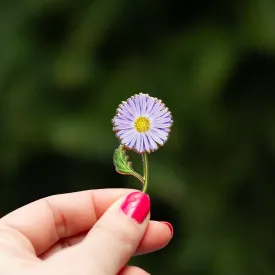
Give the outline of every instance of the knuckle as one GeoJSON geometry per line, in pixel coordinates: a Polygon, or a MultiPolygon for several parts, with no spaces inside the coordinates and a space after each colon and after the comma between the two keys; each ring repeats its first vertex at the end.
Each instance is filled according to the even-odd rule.
{"type": "Polygon", "coordinates": [[[51,214],[52,219],[56,233],[56,241],[63,238],[67,236],[66,227],[67,229],[67,223],[65,217],[59,209],[55,205],[52,201],[52,198],[54,198],[54,196],[50,197],[49,197],[42,199],[42,201],[51,214]]]}

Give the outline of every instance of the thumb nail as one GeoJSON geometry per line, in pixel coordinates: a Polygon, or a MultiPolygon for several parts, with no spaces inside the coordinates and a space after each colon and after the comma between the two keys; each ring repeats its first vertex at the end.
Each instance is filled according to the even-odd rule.
{"type": "Polygon", "coordinates": [[[150,199],[148,195],[144,193],[140,192],[133,192],[127,196],[121,207],[121,209],[124,213],[132,218],[139,223],[143,223],[150,211],[150,199]]]}

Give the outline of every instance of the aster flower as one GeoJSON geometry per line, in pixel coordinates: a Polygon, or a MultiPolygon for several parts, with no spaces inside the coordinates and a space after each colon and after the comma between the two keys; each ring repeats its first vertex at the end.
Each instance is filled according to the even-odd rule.
{"type": "Polygon", "coordinates": [[[146,94],[140,94],[131,97],[126,101],[119,105],[116,116],[113,119],[114,131],[116,132],[116,136],[120,139],[121,143],[128,149],[133,150],[141,154],[144,152],[150,153],[158,149],[158,145],[163,145],[167,141],[170,129],[173,123],[171,113],[161,100],[151,97],[146,94]]]}
{"type": "Polygon", "coordinates": [[[129,98],[126,102],[122,102],[119,106],[116,114],[112,121],[113,125],[113,129],[116,133],[117,138],[119,139],[121,144],[114,154],[114,164],[118,173],[135,176],[143,185],[143,192],[146,192],[148,184],[148,154],[158,149],[158,147],[164,145],[168,138],[172,124],[173,123],[171,113],[161,100],[151,97],[147,94],[140,93],[129,98]],[[143,169],[144,176],[139,175],[133,168],[131,163],[124,149],[133,150],[142,155],[143,169]]]}

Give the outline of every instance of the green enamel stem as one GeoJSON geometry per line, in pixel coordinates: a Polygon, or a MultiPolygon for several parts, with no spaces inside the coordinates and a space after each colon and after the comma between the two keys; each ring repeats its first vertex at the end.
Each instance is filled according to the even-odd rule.
{"type": "Polygon", "coordinates": [[[142,155],[143,168],[144,178],[144,185],[142,191],[142,192],[146,193],[148,185],[148,157],[145,151],[142,155]]]}
{"type": "Polygon", "coordinates": [[[144,183],[144,178],[137,173],[136,172],[132,175],[135,176],[143,185],[144,183]]]}

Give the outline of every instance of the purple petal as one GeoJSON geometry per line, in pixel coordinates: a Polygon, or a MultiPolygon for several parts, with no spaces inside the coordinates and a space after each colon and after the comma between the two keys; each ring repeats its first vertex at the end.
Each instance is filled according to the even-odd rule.
{"type": "Polygon", "coordinates": [[[147,98],[146,98],[147,96],[143,94],[141,94],[140,97],[141,112],[141,116],[144,116],[145,114],[146,109],[147,105],[146,106],[147,102],[147,98]]]}
{"type": "Polygon", "coordinates": [[[159,129],[154,127],[154,128],[151,129],[152,133],[153,132],[159,137],[163,139],[167,139],[168,133],[163,131],[159,129]]]}
{"type": "Polygon", "coordinates": [[[155,124],[162,124],[165,123],[163,124],[170,123],[171,125],[171,117],[166,117],[168,118],[155,119],[153,120],[155,124]]]}
{"type": "Polygon", "coordinates": [[[121,136],[121,140],[123,144],[129,143],[131,141],[135,134],[135,131],[132,132],[127,134],[126,133],[123,137],[123,135],[121,136]]]}
{"type": "Polygon", "coordinates": [[[121,130],[121,131],[117,133],[122,140],[123,138],[133,134],[135,130],[131,129],[133,130],[121,130]]]}
{"type": "Polygon", "coordinates": [[[171,123],[154,123],[154,128],[167,128],[171,127],[171,123]]]}
{"type": "Polygon", "coordinates": [[[147,115],[149,115],[150,111],[151,111],[156,101],[155,98],[151,97],[149,97],[147,101],[147,107],[145,113],[147,115]]]}
{"type": "Polygon", "coordinates": [[[169,133],[171,131],[170,128],[162,128],[158,129],[161,130],[167,133],[169,133]]]}
{"type": "Polygon", "coordinates": [[[121,109],[126,111],[127,109],[127,112],[133,116],[134,119],[135,115],[135,112],[127,102],[123,102],[123,108],[121,108],[121,109]]]}
{"type": "Polygon", "coordinates": [[[136,98],[132,97],[128,99],[129,106],[130,106],[133,112],[135,117],[137,117],[139,114],[134,101],[134,99],[136,98]]]}
{"type": "Polygon", "coordinates": [[[134,136],[133,135],[131,136],[125,137],[122,141],[121,139],[121,143],[127,146],[127,144],[129,144],[133,138],[134,136]]]}
{"type": "Polygon", "coordinates": [[[129,119],[134,119],[134,115],[125,107],[127,105],[123,106],[119,109],[117,109],[118,113],[121,113],[123,116],[125,114],[131,118],[129,119]]]}
{"type": "Polygon", "coordinates": [[[129,145],[126,145],[130,147],[128,148],[131,148],[131,150],[134,146],[137,140],[139,134],[136,132],[135,133],[131,141],[129,141],[129,145]]]}
{"type": "Polygon", "coordinates": [[[133,101],[136,107],[137,113],[139,117],[141,112],[140,110],[139,97],[138,95],[137,95],[136,94],[133,101]]]}
{"type": "Polygon", "coordinates": [[[119,118],[116,116],[113,120],[113,124],[117,125],[122,124],[130,124],[131,122],[131,121],[124,119],[119,118]]]}
{"type": "Polygon", "coordinates": [[[149,143],[150,146],[152,151],[156,150],[157,148],[158,150],[158,146],[151,136],[150,132],[147,132],[146,135],[148,139],[149,143]]]}
{"type": "Polygon", "coordinates": [[[152,118],[156,121],[162,119],[168,118],[172,119],[171,113],[169,112],[161,116],[156,118],[157,117],[152,118]]]}
{"type": "Polygon", "coordinates": [[[123,118],[128,119],[132,121],[134,120],[134,119],[133,115],[128,112],[125,108],[119,110],[118,111],[121,116],[119,117],[123,118]]]}
{"type": "Polygon", "coordinates": [[[172,117],[170,111],[165,113],[164,113],[160,115],[156,115],[154,116],[153,114],[152,118],[156,120],[169,117],[172,117]]]}
{"type": "Polygon", "coordinates": [[[149,132],[151,137],[152,137],[154,141],[162,145],[163,145],[163,140],[158,136],[156,132],[155,132],[151,129],[149,132]]]}
{"type": "Polygon", "coordinates": [[[143,100],[142,95],[138,95],[138,101],[140,112],[140,116],[142,116],[142,108],[143,100]]]}
{"type": "Polygon", "coordinates": [[[129,121],[132,121],[132,119],[129,119],[122,114],[120,113],[119,113],[115,116],[119,119],[125,120],[129,121]]]}
{"type": "Polygon", "coordinates": [[[129,130],[120,130],[122,131],[118,131],[116,134],[116,136],[120,138],[121,135],[128,131],[129,130]]]}
{"type": "Polygon", "coordinates": [[[126,134],[127,137],[127,133],[130,131],[126,130],[123,130],[125,131],[120,131],[116,133],[116,136],[120,139],[118,140],[122,140],[126,134]],[[125,135],[122,137],[120,136],[125,135]]]}
{"type": "Polygon", "coordinates": [[[137,139],[135,146],[136,151],[140,152],[139,151],[141,141],[141,137],[140,134],[138,134],[137,139]]]}
{"type": "Polygon", "coordinates": [[[132,129],[135,127],[133,125],[129,123],[130,124],[119,124],[116,126],[114,128],[115,131],[122,130],[132,129]]]}
{"type": "Polygon", "coordinates": [[[164,115],[167,113],[168,113],[169,109],[167,107],[162,110],[158,112],[155,112],[153,115],[152,113],[152,118],[156,118],[155,119],[164,115]]]}
{"type": "Polygon", "coordinates": [[[155,113],[160,112],[164,105],[161,101],[157,101],[153,108],[152,109],[149,113],[148,115],[150,116],[150,117],[154,115],[155,113]]]}
{"type": "Polygon", "coordinates": [[[147,137],[143,132],[142,137],[144,142],[144,146],[147,152],[150,153],[150,149],[149,142],[147,137]]]}
{"type": "Polygon", "coordinates": [[[140,153],[144,152],[144,140],[141,134],[140,136],[140,146],[139,151],[140,153]]]}

